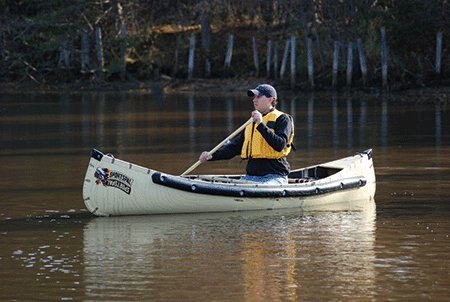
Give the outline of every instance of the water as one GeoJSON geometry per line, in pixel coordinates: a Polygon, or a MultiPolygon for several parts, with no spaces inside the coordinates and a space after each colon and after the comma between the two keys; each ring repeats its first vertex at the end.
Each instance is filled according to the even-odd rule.
{"type": "MultiPolygon", "coordinates": [[[[376,201],[320,211],[265,211],[259,212],[96,218],[87,213],[82,200],[81,189],[90,149],[94,147],[129,161],[169,173],[180,174],[196,161],[201,151],[210,149],[247,120],[251,104],[246,98],[234,95],[220,96],[153,96],[142,93],[0,94],[0,163],[3,169],[0,178],[0,300],[127,301],[306,301],[329,300],[377,301],[394,300],[446,301],[450,295],[450,261],[448,257],[450,238],[450,162],[449,158],[450,118],[448,96],[440,94],[335,97],[330,95],[301,95],[283,97],[279,108],[292,114],[295,118],[297,151],[289,159],[294,168],[343,157],[370,147],[374,149],[374,160],[377,177],[376,201]]],[[[246,164],[236,159],[223,162],[205,163],[195,170],[199,173],[241,173],[246,164]]]]}

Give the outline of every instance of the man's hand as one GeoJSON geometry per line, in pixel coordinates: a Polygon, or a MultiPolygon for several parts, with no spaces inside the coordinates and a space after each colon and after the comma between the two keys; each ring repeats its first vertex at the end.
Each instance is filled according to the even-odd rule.
{"type": "Polygon", "coordinates": [[[253,122],[257,125],[259,125],[262,121],[262,115],[258,110],[254,110],[256,111],[253,111],[251,117],[252,115],[253,122]]]}
{"type": "Polygon", "coordinates": [[[211,159],[212,158],[212,154],[211,156],[208,151],[203,151],[205,152],[202,152],[199,158],[199,161],[203,163],[211,159]]]}

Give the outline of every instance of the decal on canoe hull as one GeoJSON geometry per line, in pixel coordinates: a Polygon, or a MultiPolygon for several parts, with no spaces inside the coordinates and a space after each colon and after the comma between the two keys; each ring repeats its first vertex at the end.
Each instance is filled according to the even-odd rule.
{"type": "Polygon", "coordinates": [[[102,168],[98,167],[95,171],[94,175],[96,179],[96,183],[97,185],[101,184],[106,187],[111,187],[119,189],[125,193],[130,195],[132,187],[132,184],[134,180],[126,175],[117,171],[110,170],[107,168],[102,168]]]}

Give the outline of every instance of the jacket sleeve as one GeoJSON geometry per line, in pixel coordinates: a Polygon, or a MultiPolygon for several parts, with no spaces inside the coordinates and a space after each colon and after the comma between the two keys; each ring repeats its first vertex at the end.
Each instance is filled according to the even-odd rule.
{"type": "Polygon", "coordinates": [[[210,160],[210,161],[217,160],[230,159],[241,153],[241,151],[244,139],[244,132],[240,134],[234,139],[228,142],[222,147],[213,154],[211,159],[210,160]]]}
{"type": "Polygon", "coordinates": [[[285,113],[277,118],[273,127],[273,132],[270,127],[262,123],[259,124],[256,129],[260,132],[263,137],[271,147],[275,150],[279,152],[285,148],[292,131],[292,125],[289,117],[285,113]]]}

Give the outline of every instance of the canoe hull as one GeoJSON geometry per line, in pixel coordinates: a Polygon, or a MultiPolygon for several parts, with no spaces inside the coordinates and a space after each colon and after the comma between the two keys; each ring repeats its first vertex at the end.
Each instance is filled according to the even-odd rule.
{"type": "Polygon", "coordinates": [[[371,153],[361,153],[354,156],[323,164],[322,167],[339,168],[339,172],[327,177],[306,183],[275,186],[233,183],[220,184],[170,175],[133,164],[93,150],[86,174],[83,187],[83,196],[86,207],[92,213],[99,216],[186,213],[215,212],[282,209],[293,208],[312,209],[338,203],[348,203],[366,200],[373,200],[375,192],[375,176],[371,153]],[[167,182],[168,178],[172,183],[167,182]]]}

